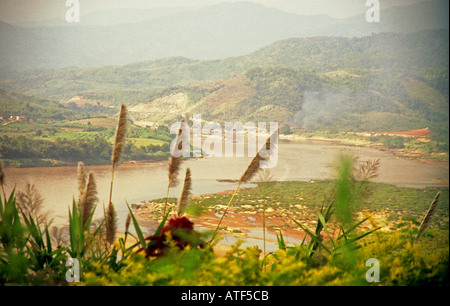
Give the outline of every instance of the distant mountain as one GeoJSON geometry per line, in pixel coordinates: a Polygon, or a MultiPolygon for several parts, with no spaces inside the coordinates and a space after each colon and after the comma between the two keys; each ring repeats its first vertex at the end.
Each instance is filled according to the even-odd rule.
{"type": "MultiPolygon", "coordinates": [[[[376,34],[362,38],[322,37],[287,39],[270,45],[248,55],[217,60],[201,61],[178,57],[148,62],[142,62],[121,66],[109,66],[97,68],[70,68],[58,70],[36,70],[12,74],[9,69],[0,67],[0,88],[29,94],[60,101],[64,101],[80,94],[107,95],[100,100],[109,100],[112,104],[121,102],[132,103],[138,102],[156,89],[163,88],[194,85],[199,83],[231,78],[240,75],[253,68],[262,67],[284,67],[292,69],[303,69],[325,74],[333,71],[350,70],[357,74],[380,70],[391,71],[396,74],[419,74],[428,69],[442,72],[440,79],[448,82],[449,52],[449,30],[429,30],[416,33],[392,33],[376,34]]],[[[444,89],[449,87],[444,84],[439,84],[444,89]]]]}
{"type": "MultiPolygon", "coordinates": [[[[193,7],[158,7],[150,9],[139,9],[127,8],[113,9],[91,12],[84,14],[82,10],[80,18],[82,25],[94,26],[105,26],[127,24],[137,23],[147,21],[156,18],[170,15],[178,13],[191,11],[197,9],[193,7]]],[[[76,23],[69,23],[64,20],[64,16],[60,19],[54,19],[41,21],[27,22],[21,22],[12,25],[31,28],[59,26],[57,27],[80,26],[76,23]]]]}
{"type": "Polygon", "coordinates": [[[364,36],[372,33],[416,31],[425,29],[448,28],[448,0],[434,0],[403,7],[386,9],[381,12],[382,22],[377,24],[368,24],[363,15],[345,19],[336,19],[326,16],[301,16],[251,3],[239,2],[221,4],[194,10],[156,12],[147,17],[134,11],[123,11],[123,24],[113,23],[121,15],[116,11],[107,12],[102,16],[101,12],[85,17],[86,22],[69,26],[45,25],[29,28],[0,23],[0,66],[9,66],[15,69],[79,67],[96,67],[110,65],[123,65],[136,62],[179,56],[195,59],[216,59],[247,54],[277,41],[297,37],[330,36],[364,36]],[[103,23],[107,25],[89,25],[103,23]]]}
{"type": "Polygon", "coordinates": [[[97,68],[76,68],[56,70],[38,70],[23,72],[7,78],[7,68],[0,68],[0,88],[55,100],[68,107],[78,106],[77,113],[82,112],[84,107],[103,107],[104,112],[125,102],[130,108],[130,118],[137,123],[144,125],[169,124],[184,114],[202,114],[203,119],[219,122],[228,121],[277,121],[281,124],[292,124],[300,127],[357,131],[371,130],[382,131],[423,128],[427,126],[443,135],[448,133],[449,107],[449,30],[427,30],[415,33],[383,33],[360,38],[328,37],[297,38],[280,41],[247,55],[219,60],[202,61],[176,57],[155,61],[97,68]]]}
{"type": "Polygon", "coordinates": [[[365,16],[355,16],[347,18],[340,24],[335,27],[333,34],[335,36],[361,36],[370,35],[370,33],[395,32],[404,32],[408,33],[430,29],[449,29],[449,1],[445,0],[432,0],[412,4],[408,6],[391,7],[381,11],[379,23],[371,23],[365,22],[365,16]]]}

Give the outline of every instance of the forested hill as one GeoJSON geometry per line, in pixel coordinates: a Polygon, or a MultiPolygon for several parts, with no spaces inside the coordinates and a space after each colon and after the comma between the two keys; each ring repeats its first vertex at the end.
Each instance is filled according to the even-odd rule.
{"type": "Polygon", "coordinates": [[[226,58],[221,60],[199,61],[179,57],[149,62],[143,62],[122,66],[111,66],[99,68],[77,68],[58,70],[33,70],[20,73],[11,73],[9,69],[0,69],[0,88],[29,94],[50,99],[67,100],[79,94],[100,94],[113,102],[119,103],[125,101],[134,102],[145,99],[148,92],[155,88],[191,85],[233,77],[255,67],[284,67],[294,69],[305,69],[322,73],[338,70],[352,71],[356,74],[379,70],[388,71],[392,74],[420,75],[435,83],[443,83],[435,86],[447,87],[449,60],[449,30],[430,30],[407,34],[395,34],[391,33],[377,34],[362,38],[324,37],[292,39],[280,41],[246,56],[226,58]]]}
{"type": "Polygon", "coordinates": [[[246,56],[210,61],[198,61],[179,57],[150,62],[141,62],[124,66],[112,66],[100,68],[78,68],[58,70],[39,70],[10,74],[5,70],[1,73],[0,88],[24,93],[57,101],[66,106],[90,107],[95,106],[107,109],[126,103],[130,108],[130,117],[137,123],[145,125],[173,123],[181,114],[203,114],[203,119],[220,122],[229,121],[274,121],[306,128],[357,131],[387,131],[424,128],[428,126],[441,135],[448,133],[448,105],[449,30],[429,30],[407,34],[383,33],[360,38],[319,37],[282,40],[246,56]]]}

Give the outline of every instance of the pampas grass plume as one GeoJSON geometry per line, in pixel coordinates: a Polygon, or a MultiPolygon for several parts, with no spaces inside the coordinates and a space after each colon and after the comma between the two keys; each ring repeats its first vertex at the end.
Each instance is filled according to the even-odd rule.
{"type": "Polygon", "coordinates": [[[122,103],[119,117],[119,121],[116,133],[114,146],[113,150],[112,161],[113,166],[117,165],[119,161],[122,154],[125,143],[126,134],[127,126],[127,111],[126,106],[122,103]]]}
{"type": "Polygon", "coordinates": [[[191,193],[192,188],[192,184],[191,173],[190,168],[187,168],[186,173],[186,175],[181,195],[178,202],[177,216],[180,217],[182,214],[189,201],[189,197],[191,196],[192,192],[191,193]]]}
{"type": "Polygon", "coordinates": [[[428,210],[419,228],[419,230],[415,240],[416,241],[420,238],[423,233],[429,226],[431,222],[431,220],[436,211],[436,210],[439,200],[441,194],[442,193],[438,192],[435,197],[428,210]]]}
{"type": "Polygon", "coordinates": [[[86,186],[81,198],[80,205],[79,209],[80,209],[82,216],[82,221],[83,227],[86,225],[95,207],[98,200],[97,193],[97,187],[94,176],[91,172],[89,176],[86,186]]]}
{"type": "Polygon", "coordinates": [[[268,157],[264,158],[261,155],[262,150],[265,148],[266,150],[270,150],[271,148],[271,137],[273,136],[269,136],[266,141],[265,145],[264,145],[253,159],[244,173],[241,177],[239,181],[239,184],[249,182],[260,169],[260,162],[268,159],[268,157]]]}
{"type": "Polygon", "coordinates": [[[78,164],[77,171],[78,187],[80,195],[80,198],[84,191],[86,186],[86,182],[87,176],[84,169],[84,164],[83,162],[79,162],[78,164]]]}
{"type": "Polygon", "coordinates": [[[115,243],[117,228],[117,214],[115,210],[114,206],[112,202],[110,202],[108,206],[108,207],[105,218],[106,234],[106,241],[111,244],[115,243]]]}
{"type": "MultiPolygon", "coordinates": [[[[178,180],[178,176],[182,159],[182,156],[176,157],[174,155],[175,147],[171,153],[171,155],[169,161],[168,173],[169,181],[169,188],[178,186],[179,182],[178,180]]],[[[182,125],[185,121],[183,119],[180,124],[180,127],[178,133],[176,137],[175,144],[179,143],[178,144],[178,150],[182,150],[182,142],[179,142],[179,139],[182,133],[182,125]]]]}

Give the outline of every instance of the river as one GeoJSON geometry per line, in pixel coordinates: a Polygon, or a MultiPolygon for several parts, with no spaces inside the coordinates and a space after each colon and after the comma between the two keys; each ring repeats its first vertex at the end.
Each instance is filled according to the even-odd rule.
{"type": "MultiPolygon", "coordinates": [[[[439,182],[443,180],[448,182],[449,172],[447,168],[412,160],[397,158],[393,154],[370,148],[345,146],[328,143],[309,143],[280,143],[278,165],[272,170],[273,180],[302,180],[307,181],[333,178],[333,166],[337,157],[342,153],[348,153],[358,156],[360,160],[375,159],[380,158],[381,162],[379,174],[375,181],[407,187],[449,186],[439,182]]],[[[18,190],[23,190],[26,183],[30,182],[36,186],[44,200],[44,205],[54,218],[54,224],[66,224],[69,205],[71,208],[72,199],[78,197],[76,167],[54,167],[52,168],[9,168],[5,169],[7,193],[11,192],[14,187],[18,190]]],[[[152,199],[165,197],[167,186],[167,162],[142,164],[123,164],[118,167],[115,174],[113,201],[118,212],[120,230],[124,223],[127,213],[126,203],[138,203],[152,199]]],[[[184,169],[190,167],[192,174],[193,195],[199,195],[235,189],[236,183],[217,182],[217,179],[238,180],[247,167],[252,158],[205,158],[187,160],[182,163],[181,180],[184,180],[184,169]]],[[[103,215],[103,205],[107,206],[111,177],[111,166],[86,166],[84,170],[95,174],[100,202],[96,212],[96,218],[103,215]]],[[[181,186],[170,190],[170,196],[178,197],[181,191],[181,186]]]]}

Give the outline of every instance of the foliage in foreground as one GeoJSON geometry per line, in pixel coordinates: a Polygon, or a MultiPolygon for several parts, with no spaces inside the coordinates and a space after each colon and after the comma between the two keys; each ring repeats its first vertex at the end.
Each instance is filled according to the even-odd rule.
{"type": "Polygon", "coordinates": [[[448,276],[449,258],[448,246],[433,254],[428,254],[423,246],[406,241],[398,234],[382,234],[371,243],[357,251],[357,259],[353,265],[343,257],[338,257],[324,264],[320,264],[309,259],[306,247],[298,246],[288,250],[281,249],[269,256],[263,261],[258,250],[254,248],[241,249],[237,244],[224,256],[217,256],[208,249],[188,249],[181,251],[174,249],[163,258],[149,260],[140,255],[134,256],[125,261],[125,266],[120,272],[116,272],[107,266],[95,264],[90,271],[85,273],[82,280],[82,285],[156,285],[245,286],[284,286],[361,285],[398,285],[402,286],[421,285],[434,285],[449,286],[448,276]],[[364,265],[368,258],[377,258],[380,263],[380,283],[367,283],[366,278],[366,272],[371,268],[364,265]]]}
{"type": "MultiPolygon", "coordinates": [[[[136,248],[126,248],[122,237],[111,248],[103,247],[95,237],[96,233],[90,234],[86,231],[75,230],[70,234],[75,237],[82,232],[86,233],[87,242],[80,242],[87,249],[75,253],[78,243],[72,241],[68,247],[57,247],[53,244],[47,226],[42,231],[32,218],[21,217],[13,195],[2,200],[1,221],[0,284],[43,285],[68,285],[65,276],[68,269],[65,265],[66,260],[73,255],[81,259],[81,283],[74,283],[80,285],[271,285],[277,286],[284,285],[435,285],[448,286],[449,250],[448,232],[436,229],[429,231],[415,244],[411,229],[406,229],[392,233],[376,232],[365,239],[358,242],[351,257],[346,254],[330,254],[323,248],[319,247],[316,254],[311,257],[311,248],[306,244],[287,248],[283,243],[281,234],[279,241],[279,250],[264,257],[257,248],[241,249],[237,243],[224,256],[215,251],[220,247],[213,243],[201,248],[189,246],[180,249],[172,233],[168,233],[164,238],[165,244],[164,256],[153,256],[146,258],[143,252],[136,253],[136,248]],[[377,258],[380,264],[380,283],[368,283],[364,277],[369,268],[364,265],[368,258],[377,258]]],[[[81,223],[81,218],[76,218],[77,210],[74,205],[71,224],[81,223]]],[[[332,248],[331,241],[323,241],[325,247],[332,248]]],[[[134,226],[139,229],[136,219],[132,216],[134,226]]],[[[143,243],[150,245],[151,241],[143,243]]]]}
{"type": "MultiPolygon", "coordinates": [[[[279,251],[263,255],[258,248],[241,249],[238,243],[222,257],[215,252],[220,221],[209,242],[203,241],[204,235],[194,230],[194,224],[183,215],[190,195],[191,183],[190,168],[186,170],[184,185],[176,214],[170,219],[171,210],[167,209],[169,191],[165,201],[164,216],[154,235],[145,238],[131,208],[126,226],[124,238],[114,239],[117,229],[111,196],[113,190],[114,170],[120,159],[124,145],[126,125],[126,108],[122,106],[112,157],[112,173],[109,204],[103,220],[97,225],[92,221],[98,198],[93,174],[85,175],[83,163],[79,164],[78,170],[79,200],[74,200],[69,215],[69,243],[55,247],[47,223],[37,222],[31,214],[17,203],[14,190],[8,198],[4,190],[5,177],[0,164],[0,183],[2,194],[0,198],[0,285],[67,285],[66,274],[72,272],[67,266],[66,259],[73,258],[79,260],[82,285],[306,285],[367,285],[367,259],[375,258],[380,264],[380,285],[448,285],[449,251],[448,238],[438,245],[433,252],[428,252],[418,239],[425,231],[436,209],[440,194],[436,195],[416,236],[411,230],[387,234],[380,233],[374,221],[370,230],[362,231],[359,226],[370,219],[370,215],[361,221],[356,220],[355,213],[368,193],[368,180],[374,177],[379,161],[368,162],[355,169],[355,160],[349,157],[343,158],[337,168],[337,177],[328,203],[317,212],[318,219],[315,230],[308,229],[301,221],[293,220],[309,237],[309,242],[287,248],[281,230],[278,239],[279,251]],[[137,235],[135,245],[127,246],[128,228],[132,221],[137,235]],[[339,225],[338,235],[331,235],[328,229],[330,220],[334,215],[339,225]]],[[[248,181],[259,171],[262,158],[258,153],[240,179],[239,184],[222,215],[222,220],[239,189],[240,183],[248,181]]],[[[176,184],[182,159],[172,154],[169,163],[169,179],[168,190],[176,184]]],[[[271,136],[264,145],[269,148],[271,136]]]]}

